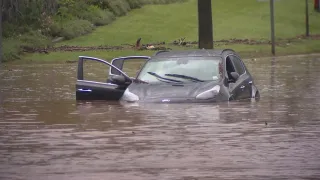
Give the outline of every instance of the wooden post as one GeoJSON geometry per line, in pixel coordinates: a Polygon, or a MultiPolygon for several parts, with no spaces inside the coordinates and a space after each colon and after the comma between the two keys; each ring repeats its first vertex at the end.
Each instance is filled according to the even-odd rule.
{"type": "Polygon", "coordinates": [[[308,0],[305,0],[306,5],[305,9],[306,7],[306,12],[305,10],[306,16],[306,36],[308,37],[310,35],[309,30],[309,13],[308,0]]]}
{"type": "Polygon", "coordinates": [[[274,0],[270,0],[270,15],[271,31],[271,51],[274,56],[275,54],[275,29],[274,25],[275,27],[274,22],[274,0]]]}
{"type": "Polygon", "coordinates": [[[212,15],[212,11],[211,0],[198,0],[198,30],[199,44],[198,42],[199,49],[203,49],[201,48],[208,49],[213,49],[213,30],[212,15]]]}
{"type": "Polygon", "coordinates": [[[3,45],[2,40],[2,20],[3,6],[3,0],[0,0],[0,64],[3,60],[3,52],[2,43],[3,45]]]}

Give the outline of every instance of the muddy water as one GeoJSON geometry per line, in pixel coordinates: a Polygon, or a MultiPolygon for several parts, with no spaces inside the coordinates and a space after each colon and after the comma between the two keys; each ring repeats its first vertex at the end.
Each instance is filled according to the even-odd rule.
{"type": "Polygon", "coordinates": [[[248,180],[267,179],[320,179],[320,174],[320,56],[311,56],[307,57],[293,57],[272,59],[246,60],[247,65],[252,74],[261,93],[260,102],[241,101],[211,105],[203,104],[180,104],[134,105],[100,102],[76,103],[74,91],[76,64],[45,64],[9,65],[0,69],[0,179],[9,180],[85,180],[89,179],[145,180],[159,179],[170,180],[195,179],[199,180],[224,179],[244,179],[248,180]]]}

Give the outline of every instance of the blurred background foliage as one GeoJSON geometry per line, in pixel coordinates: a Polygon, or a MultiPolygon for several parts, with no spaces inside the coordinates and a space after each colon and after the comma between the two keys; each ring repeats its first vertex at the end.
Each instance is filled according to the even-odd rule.
{"type": "Polygon", "coordinates": [[[91,32],[98,26],[108,25],[114,21],[117,17],[126,15],[130,10],[142,7],[143,5],[150,4],[166,4],[170,3],[183,2],[188,0],[3,0],[2,15],[2,21],[3,32],[2,34],[4,47],[4,61],[18,58],[23,48],[45,47],[52,45],[52,40],[56,38],[71,39],[91,32]]]}

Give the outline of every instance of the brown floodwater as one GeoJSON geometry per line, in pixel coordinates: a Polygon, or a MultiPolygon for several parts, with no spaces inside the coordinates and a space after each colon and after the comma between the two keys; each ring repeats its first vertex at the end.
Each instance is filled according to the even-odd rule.
{"type": "MultiPolygon", "coordinates": [[[[76,64],[61,63],[57,64],[8,64],[0,68],[0,179],[7,180],[101,180],[180,180],[243,179],[247,180],[268,179],[320,179],[320,55],[294,56],[271,59],[245,60],[247,65],[261,94],[260,102],[250,101],[228,102],[216,104],[123,104],[116,102],[75,102],[76,64]]],[[[100,71],[105,73],[105,69],[92,66],[91,76],[100,71]]]]}

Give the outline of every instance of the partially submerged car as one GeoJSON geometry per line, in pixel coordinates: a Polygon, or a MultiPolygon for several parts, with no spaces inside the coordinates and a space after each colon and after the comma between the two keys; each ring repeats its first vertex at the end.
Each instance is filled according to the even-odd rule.
{"type": "Polygon", "coordinates": [[[110,63],[104,60],[92,57],[79,56],[76,89],[76,100],[117,100],[131,102],[159,102],[163,103],[202,102],[212,102],[227,101],[253,98],[258,100],[260,97],[259,92],[254,83],[253,79],[245,65],[237,53],[233,49],[215,50],[196,49],[198,50],[164,51],[160,51],[152,56],[132,56],[115,58],[110,63]],[[109,76],[106,82],[85,81],[83,74],[83,62],[88,60],[101,62],[109,67],[109,76]],[[146,61],[135,77],[130,77],[122,70],[125,62],[144,59],[146,61]]]}

